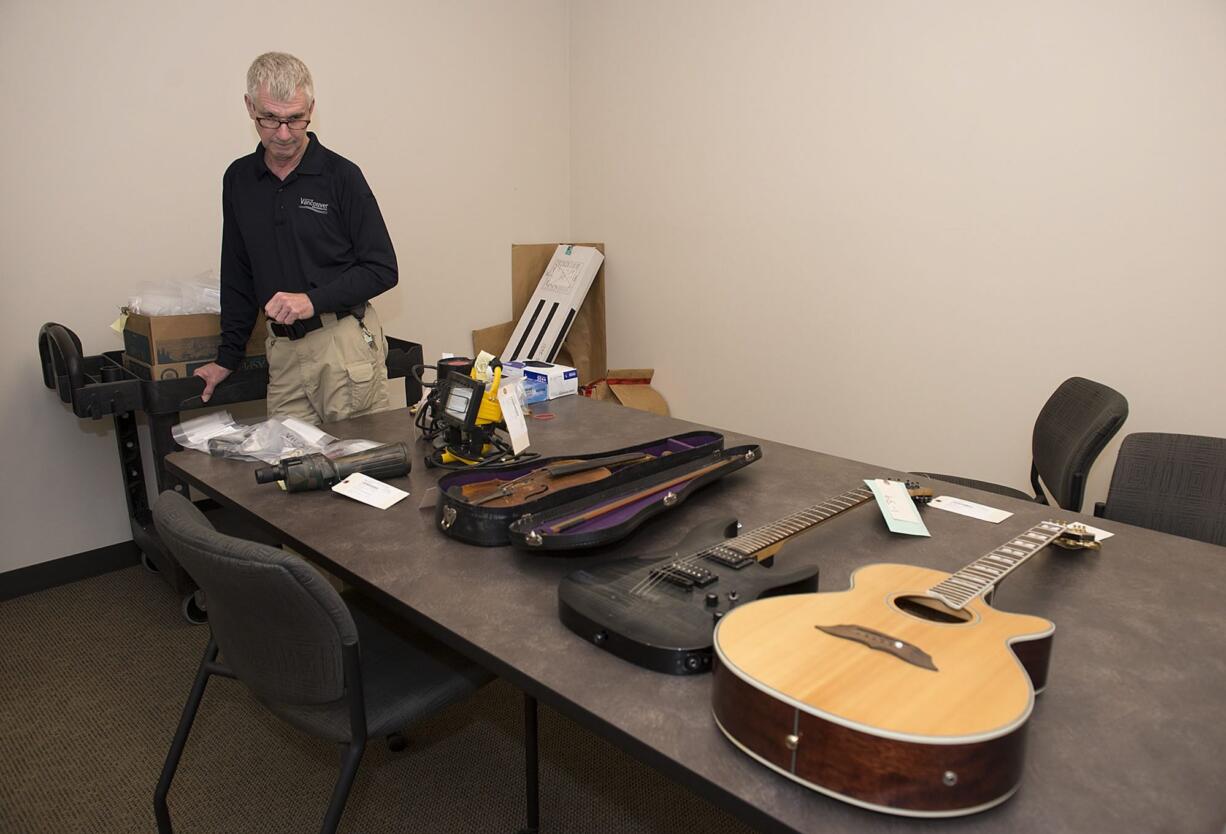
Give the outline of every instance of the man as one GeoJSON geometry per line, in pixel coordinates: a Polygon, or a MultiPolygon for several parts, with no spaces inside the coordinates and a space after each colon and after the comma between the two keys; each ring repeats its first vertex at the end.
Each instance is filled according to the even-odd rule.
{"type": "Polygon", "coordinates": [[[208,402],[215,388],[238,366],[260,309],[267,315],[269,332],[266,342],[269,373],[267,400],[269,416],[293,416],[316,425],[387,408],[386,339],[370,299],[397,284],[397,265],[392,243],[375,199],[358,166],[322,146],[308,127],[315,103],[312,78],[303,61],[285,53],[267,53],[256,58],[248,71],[245,104],[261,141],[255,152],[232,163],[223,177],[223,232],[221,266],[221,342],[217,360],[194,371],[206,381],[201,400],[208,402]]]}

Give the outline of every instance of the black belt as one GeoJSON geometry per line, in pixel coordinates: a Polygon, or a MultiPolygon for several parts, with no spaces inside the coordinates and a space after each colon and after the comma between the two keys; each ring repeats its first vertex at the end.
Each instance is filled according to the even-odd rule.
{"type": "MultiPolygon", "coordinates": [[[[269,322],[270,328],[274,335],[295,340],[302,338],[309,333],[319,329],[324,325],[319,314],[308,319],[298,320],[291,324],[286,325],[275,322],[269,322]]],[[[346,309],[335,313],[335,318],[339,320],[351,315],[352,310],[346,309]]]]}

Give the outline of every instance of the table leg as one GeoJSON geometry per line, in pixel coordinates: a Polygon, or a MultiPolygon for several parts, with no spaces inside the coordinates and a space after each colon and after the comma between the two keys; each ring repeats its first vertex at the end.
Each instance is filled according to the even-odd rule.
{"type": "Polygon", "coordinates": [[[539,827],[539,787],[537,700],[525,692],[524,696],[524,732],[526,779],[527,824],[520,834],[537,834],[539,827]]]}

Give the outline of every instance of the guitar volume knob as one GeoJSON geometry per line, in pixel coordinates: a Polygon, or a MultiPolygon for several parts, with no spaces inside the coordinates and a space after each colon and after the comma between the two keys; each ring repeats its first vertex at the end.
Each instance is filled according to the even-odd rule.
{"type": "Polygon", "coordinates": [[[717,606],[719,602],[718,594],[713,592],[707,592],[705,599],[706,606],[712,608],[717,606]]]}

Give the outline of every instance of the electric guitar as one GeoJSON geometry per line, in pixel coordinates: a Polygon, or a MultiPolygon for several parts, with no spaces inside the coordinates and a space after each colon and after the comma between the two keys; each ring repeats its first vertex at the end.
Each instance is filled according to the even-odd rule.
{"type": "Polygon", "coordinates": [[[1054,625],[1044,618],[995,611],[983,599],[1001,580],[1050,542],[1069,547],[1097,547],[1092,535],[1049,521],[1034,526],[954,574],[909,565],[873,564],[856,570],[849,590],[765,599],[739,607],[720,620],[714,635],[713,713],[719,727],[742,751],[793,780],[838,799],[878,811],[909,816],[956,816],[984,810],[1008,799],[1020,785],[1026,726],[1037,691],[1045,687],[1054,625]]]}
{"type": "MultiPolygon", "coordinates": [[[[564,577],[559,586],[559,617],[567,627],[597,646],[635,664],[663,673],[687,675],[710,671],[712,659],[712,634],[715,623],[734,606],[768,595],[816,591],[818,567],[812,560],[776,567],[774,557],[789,539],[839,514],[871,500],[874,493],[862,486],[738,536],[736,519],[715,520],[696,526],[674,549],[576,571],[564,577]]],[[[931,491],[908,482],[909,493],[917,501],[930,500],[931,491]]]]}

